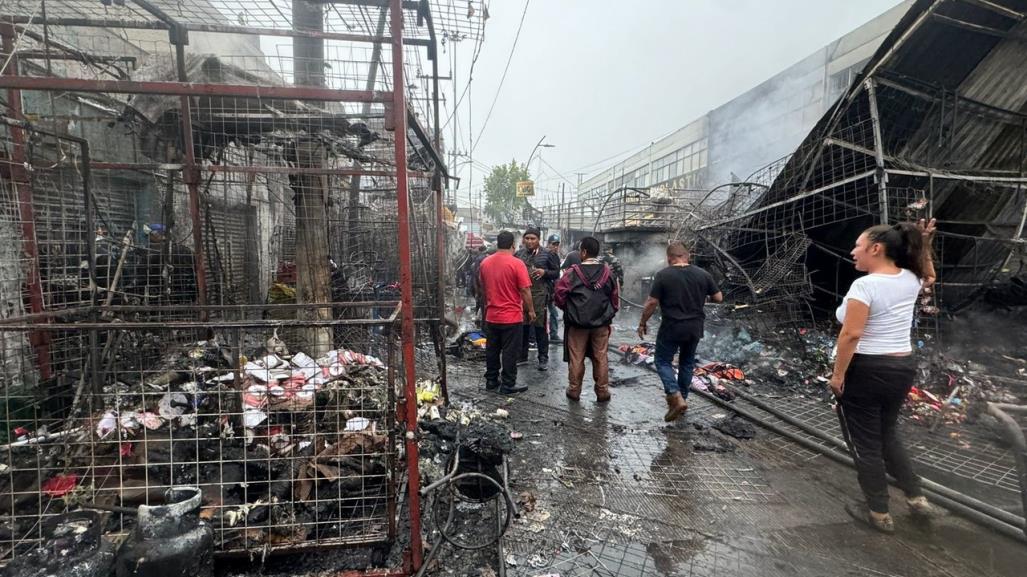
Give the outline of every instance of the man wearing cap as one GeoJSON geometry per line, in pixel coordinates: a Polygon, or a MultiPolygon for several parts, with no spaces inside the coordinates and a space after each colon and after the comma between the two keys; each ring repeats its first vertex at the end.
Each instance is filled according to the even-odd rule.
{"type": "Polygon", "coordinates": [[[560,273],[559,258],[551,252],[542,248],[540,243],[541,233],[537,227],[529,227],[522,236],[523,247],[515,256],[523,261],[527,267],[532,283],[531,291],[535,318],[525,324],[520,358],[520,362],[528,361],[529,343],[529,335],[534,334],[538,352],[538,370],[543,371],[548,370],[549,347],[547,328],[548,304],[552,297],[552,287],[560,273]]]}
{"type": "MultiPolygon", "coordinates": [[[[549,321],[549,339],[550,343],[563,343],[559,335],[559,320],[558,309],[553,298],[548,301],[549,321]]],[[[561,239],[559,234],[553,234],[549,236],[547,243],[547,250],[556,256],[558,263],[561,259],[560,252],[561,239]]],[[[550,282],[550,295],[555,295],[555,281],[550,282]]]]}

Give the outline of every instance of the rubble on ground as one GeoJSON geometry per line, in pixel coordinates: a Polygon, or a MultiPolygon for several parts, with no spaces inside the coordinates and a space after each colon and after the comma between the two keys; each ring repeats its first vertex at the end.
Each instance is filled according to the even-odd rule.
{"type": "MultiPolygon", "coordinates": [[[[803,328],[779,328],[758,333],[739,323],[707,323],[707,331],[697,350],[697,362],[692,384],[693,389],[711,393],[726,401],[733,400],[732,387],[741,387],[764,396],[781,397],[803,397],[833,404],[834,398],[828,388],[833,366],[833,352],[838,328],[831,326],[803,328]]],[[[993,370],[977,362],[953,358],[928,332],[914,341],[918,363],[917,383],[908,396],[904,412],[911,422],[933,428],[942,423],[955,425],[983,423],[989,429],[986,402],[1023,403],[1025,399],[1008,385],[1013,382],[1027,382],[1027,360],[995,352],[995,359],[1013,368],[1013,377],[1003,377],[992,374],[993,370]]],[[[623,363],[654,367],[655,342],[620,345],[623,363]]]]}
{"type": "MultiPolygon", "coordinates": [[[[346,515],[366,516],[360,501],[366,498],[371,509],[387,495],[389,433],[381,428],[392,408],[386,366],[376,357],[340,348],[315,359],[299,351],[291,354],[279,339],[272,339],[251,358],[232,359],[229,349],[213,338],[176,348],[144,371],[119,371],[114,382],[89,398],[81,416],[57,443],[16,444],[7,450],[9,473],[0,478],[0,492],[12,497],[0,499],[0,512],[14,520],[4,529],[16,536],[28,535],[38,500],[63,500],[61,506],[47,505],[54,514],[82,503],[124,507],[162,502],[163,487],[190,485],[203,487],[201,517],[221,530],[222,547],[291,544],[321,538],[338,531],[346,515]],[[27,471],[53,471],[37,485],[27,471]]],[[[22,431],[20,437],[38,437],[44,431],[22,431]]]]}

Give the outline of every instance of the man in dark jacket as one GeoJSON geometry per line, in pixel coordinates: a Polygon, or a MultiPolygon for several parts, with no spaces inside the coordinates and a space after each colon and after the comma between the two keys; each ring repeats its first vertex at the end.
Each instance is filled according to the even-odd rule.
{"type": "Polygon", "coordinates": [[[532,322],[525,323],[520,362],[528,361],[529,343],[529,335],[534,334],[538,352],[538,370],[543,371],[548,369],[548,335],[546,323],[548,315],[547,304],[552,294],[552,282],[559,278],[560,272],[559,257],[540,246],[541,234],[539,228],[529,227],[522,236],[523,248],[514,255],[525,263],[532,281],[531,291],[535,316],[532,322]]]}
{"type": "Polygon", "coordinates": [[[479,275],[480,267],[482,263],[487,257],[496,252],[495,246],[488,248],[484,245],[479,248],[478,253],[475,257],[471,265],[470,273],[471,279],[471,292],[475,299],[475,313],[479,312],[483,309],[484,305],[480,280],[479,275]]]}
{"type": "Polygon", "coordinates": [[[576,243],[576,248],[567,254],[562,263],[561,267],[562,271],[568,269],[574,265],[581,264],[582,260],[576,243]]]}
{"type": "MultiPolygon", "coordinates": [[[[558,309],[551,298],[548,303],[549,319],[549,339],[550,343],[562,343],[562,339],[559,335],[559,320],[558,309]]],[[[548,239],[547,249],[555,255],[559,261],[560,257],[561,239],[559,234],[551,234],[548,239]]],[[[555,280],[550,282],[551,295],[555,287],[555,280]]]]}
{"type": "Polygon", "coordinates": [[[595,394],[598,403],[610,401],[609,382],[609,370],[607,353],[613,317],[619,309],[619,285],[610,268],[597,259],[600,245],[598,239],[587,237],[581,240],[579,251],[583,263],[572,265],[556,285],[555,301],[557,306],[564,310],[565,337],[565,359],[568,363],[568,375],[569,383],[566,393],[567,398],[577,402],[580,398],[585,369],[584,361],[587,356],[592,362],[595,394]]]}

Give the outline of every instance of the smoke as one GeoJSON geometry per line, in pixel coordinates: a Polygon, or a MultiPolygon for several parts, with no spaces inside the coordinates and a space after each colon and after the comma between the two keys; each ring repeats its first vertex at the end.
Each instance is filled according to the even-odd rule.
{"type": "Polygon", "coordinates": [[[615,250],[615,254],[620,261],[624,269],[624,281],[622,289],[622,296],[630,301],[640,304],[645,300],[647,293],[643,291],[643,278],[653,275],[667,265],[666,258],[666,244],[652,242],[638,245],[627,245],[619,247],[615,250]]]}
{"type": "MultiPolygon", "coordinates": [[[[831,105],[838,94],[831,91],[831,79],[824,83],[824,51],[821,50],[801,62],[759,85],[737,98],[710,112],[710,162],[708,183],[713,186],[746,178],[759,169],[793,152],[802,142],[831,105]]],[[[835,75],[848,74],[847,69],[835,75]]]]}

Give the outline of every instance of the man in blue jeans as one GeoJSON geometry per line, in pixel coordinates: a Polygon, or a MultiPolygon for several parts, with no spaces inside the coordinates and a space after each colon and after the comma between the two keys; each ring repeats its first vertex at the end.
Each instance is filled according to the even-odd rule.
{"type": "Polygon", "coordinates": [[[668,406],[665,421],[674,421],[688,409],[686,400],[694,369],[696,348],[703,335],[705,314],[703,309],[708,297],[713,303],[723,302],[723,296],[714,279],[707,271],[689,263],[689,251],[681,241],[670,242],[666,251],[668,266],[655,275],[649,296],[644,305],[638,332],[640,338],[644,340],[648,331],[647,322],[658,306],[663,316],[656,338],[655,365],[664,387],[668,406]],[[677,375],[673,365],[673,358],[676,353],[679,357],[677,375]]]}

